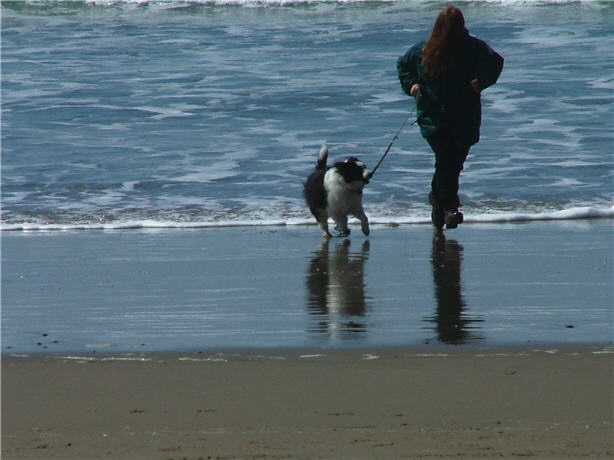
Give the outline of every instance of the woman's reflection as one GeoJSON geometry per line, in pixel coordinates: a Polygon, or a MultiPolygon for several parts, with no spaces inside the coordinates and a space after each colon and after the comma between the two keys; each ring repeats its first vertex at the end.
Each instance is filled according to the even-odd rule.
{"type": "Polygon", "coordinates": [[[347,239],[338,243],[324,241],[311,260],[306,280],[307,292],[307,305],[309,313],[317,317],[318,323],[314,330],[334,338],[352,338],[362,335],[366,328],[364,317],[366,309],[364,275],[364,264],[368,257],[369,247],[369,239],[363,243],[360,252],[350,252],[351,241],[347,239]]]}
{"type": "Polygon", "coordinates": [[[481,318],[469,318],[464,313],[466,305],[462,294],[461,269],[463,246],[454,240],[446,240],[443,232],[437,232],[433,239],[431,260],[432,264],[437,309],[434,317],[425,318],[426,321],[435,323],[435,329],[438,341],[457,345],[482,338],[474,335],[471,330],[478,329],[472,323],[483,322],[481,318]]]}

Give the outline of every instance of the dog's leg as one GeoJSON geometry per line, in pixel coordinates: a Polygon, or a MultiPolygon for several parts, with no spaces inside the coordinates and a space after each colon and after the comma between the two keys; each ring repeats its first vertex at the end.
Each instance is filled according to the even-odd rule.
{"type": "Polygon", "coordinates": [[[316,217],[317,221],[324,233],[323,236],[326,240],[332,237],[332,235],[329,230],[328,225],[328,215],[326,212],[322,211],[321,213],[320,211],[316,217]]]}
{"type": "Polygon", "coordinates": [[[351,232],[347,225],[348,223],[348,219],[346,214],[341,214],[337,215],[334,215],[333,218],[336,224],[336,225],[335,229],[339,232],[341,236],[348,236],[351,232]]]}
{"type": "Polygon", "coordinates": [[[370,233],[369,225],[367,216],[366,215],[361,207],[360,209],[355,212],[353,212],[353,215],[360,220],[361,224],[361,228],[364,235],[368,236],[370,233]]]}

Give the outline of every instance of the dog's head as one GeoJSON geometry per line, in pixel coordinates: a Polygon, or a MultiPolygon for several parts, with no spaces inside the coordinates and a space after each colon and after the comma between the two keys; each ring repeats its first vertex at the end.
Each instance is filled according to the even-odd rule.
{"type": "Polygon", "coordinates": [[[335,163],[334,167],[347,183],[354,183],[358,182],[364,185],[368,182],[369,171],[364,163],[354,157],[348,157],[342,162],[335,163]]]}

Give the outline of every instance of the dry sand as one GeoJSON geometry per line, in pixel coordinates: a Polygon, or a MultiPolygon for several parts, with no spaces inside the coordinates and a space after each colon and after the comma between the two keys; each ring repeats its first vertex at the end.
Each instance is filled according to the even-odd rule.
{"type": "Polygon", "coordinates": [[[440,355],[418,349],[302,352],[297,350],[211,354],[74,357],[4,357],[2,363],[2,459],[175,459],[244,458],[334,459],[457,458],[611,458],[613,454],[613,377],[614,349],[585,347],[581,349],[540,350],[448,349],[440,355]]]}

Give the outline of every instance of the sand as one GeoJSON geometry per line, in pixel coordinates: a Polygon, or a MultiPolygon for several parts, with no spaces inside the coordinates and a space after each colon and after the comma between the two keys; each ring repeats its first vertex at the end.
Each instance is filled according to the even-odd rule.
{"type": "Polygon", "coordinates": [[[316,226],[142,231],[20,232],[2,234],[2,459],[110,459],[145,460],[282,458],[291,459],[503,458],[530,457],[538,459],[585,458],[608,459],[614,455],[613,410],[614,375],[612,263],[614,241],[611,220],[462,226],[442,239],[434,237],[428,226],[376,226],[368,240],[360,235],[323,244],[316,226]]]}
{"type": "Polygon", "coordinates": [[[613,454],[613,379],[614,349],[591,347],[580,349],[451,349],[441,354],[424,350],[280,351],[81,357],[46,356],[2,359],[2,459],[200,459],[287,458],[291,459],[420,458],[611,458],[613,454]]]}

